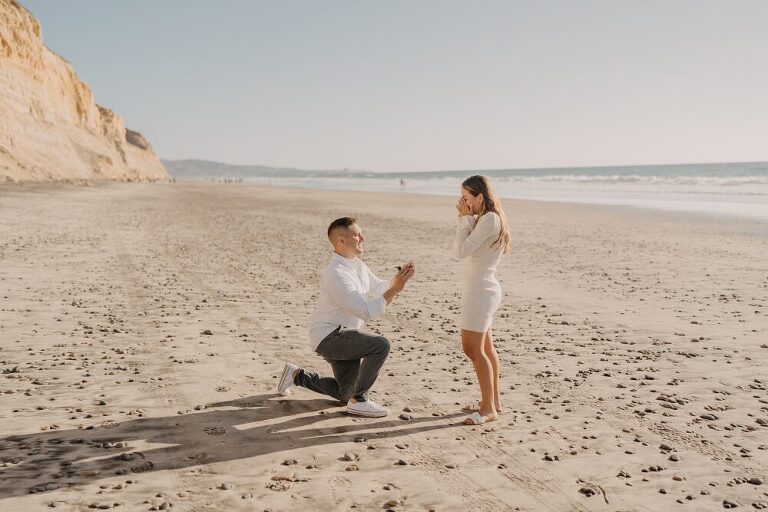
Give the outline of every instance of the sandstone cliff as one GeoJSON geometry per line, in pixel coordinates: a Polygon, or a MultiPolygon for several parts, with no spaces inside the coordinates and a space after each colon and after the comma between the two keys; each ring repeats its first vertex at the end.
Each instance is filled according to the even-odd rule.
{"type": "Polygon", "coordinates": [[[0,182],[46,182],[50,181],[87,182],[108,180],[131,181],[152,181],[169,179],[169,175],[147,141],[138,133],[126,129],[122,118],[110,110],[95,104],[90,87],[79,79],[70,63],[44,47],[38,20],[14,0],[0,0],[0,182]]]}

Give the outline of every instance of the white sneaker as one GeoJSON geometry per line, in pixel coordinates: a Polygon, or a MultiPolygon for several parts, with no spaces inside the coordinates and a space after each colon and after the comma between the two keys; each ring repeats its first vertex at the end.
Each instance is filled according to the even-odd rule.
{"type": "Polygon", "coordinates": [[[349,414],[366,417],[385,417],[389,412],[389,410],[381,406],[372,400],[369,399],[363,402],[359,402],[352,399],[347,404],[346,412],[349,414]]]}
{"type": "Polygon", "coordinates": [[[278,383],[278,393],[284,396],[289,395],[293,392],[289,389],[294,385],[294,381],[293,376],[295,371],[299,369],[299,367],[289,362],[286,362],[281,375],[280,379],[278,383]]]}

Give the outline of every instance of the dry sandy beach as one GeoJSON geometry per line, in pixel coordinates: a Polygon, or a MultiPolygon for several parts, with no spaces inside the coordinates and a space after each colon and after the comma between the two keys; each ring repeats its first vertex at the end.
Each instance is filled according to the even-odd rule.
{"type": "Polygon", "coordinates": [[[505,201],[513,238],[513,253],[502,261],[499,274],[505,297],[494,327],[502,364],[503,414],[499,421],[479,427],[461,426],[460,405],[478,396],[471,365],[461,353],[457,326],[461,264],[449,253],[456,218],[451,198],[210,184],[110,185],[91,187],[21,187],[0,190],[0,510],[87,509],[210,511],[219,510],[651,510],[768,509],[768,224],[604,207],[505,201]],[[276,379],[285,358],[326,372],[326,364],[308,348],[307,323],[317,295],[317,273],[330,256],[324,231],[331,219],[355,215],[367,236],[365,260],[380,277],[389,277],[403,260],[414,259],[419,273],[378,322],[368,325],[391,339],[394,348],[373,395],[393,410],[383,419],[350,418],[334,402],[300,388],[288,399],[274,395],[276,379]]]}

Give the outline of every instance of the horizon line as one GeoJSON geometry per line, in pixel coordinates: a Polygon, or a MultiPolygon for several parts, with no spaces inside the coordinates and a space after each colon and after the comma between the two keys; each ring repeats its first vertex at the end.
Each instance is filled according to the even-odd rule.
{"type": "Polygon", "coordinates": [[[400,171],[353,169],[347,167],[324,169],[312,169],[299,167],[277,166],[262,164],[235,164],[222,161],[194,157],[169,159],[160,157],[161,162],[199,161],[222,164],[233,167],[260,167],[281,170],[296,170],[312,172],[338,172],[384,174],[444,173],[449,172],[464,172],[473,170],[479,172],[518,171],[546,170],[582,169],[651,167],[668,166],[711,165],[740,164],[755,164],[768,163],[768,159],[764,160],[730,161],[700,162],[657,163],[647,164],[587,165],[569,166],[514,167],[452,169],[442,169],[420,170],[400,171]]]}

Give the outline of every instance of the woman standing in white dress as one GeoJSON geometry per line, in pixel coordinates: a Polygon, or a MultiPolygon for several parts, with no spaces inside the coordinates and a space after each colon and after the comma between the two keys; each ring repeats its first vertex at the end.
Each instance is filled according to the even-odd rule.
{"type": "Polygon", "coordinates": [[[502,256],[510,251],[510,239],[504,212],[486,177],[477,175],[468,178],[462,183],[461,196],[457,202],[458,224],[454,246],[455,256],[468,259],[464,275],[460,322],[463,351],[473,362],[481,392],[481,399],[466,406],[463,410],[473,413],[465,419],[464,424],[480,424],[497,419],[500,412],[499,387],[499,359],[493,344],[492,333],[492,318],[501,301],[501,288],[495,276],[496,268],[502,256]]]}

